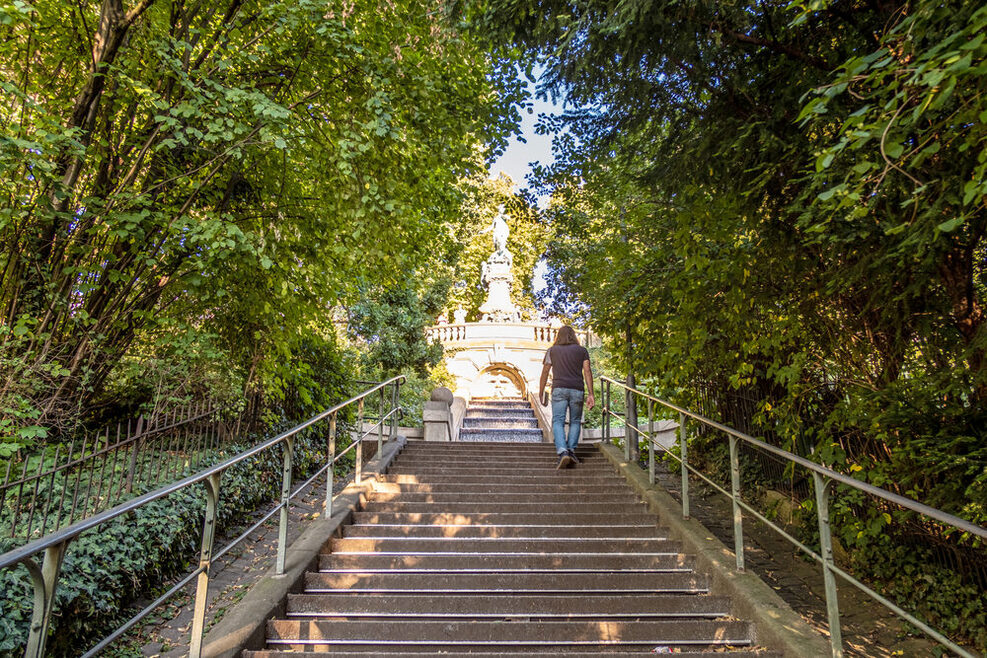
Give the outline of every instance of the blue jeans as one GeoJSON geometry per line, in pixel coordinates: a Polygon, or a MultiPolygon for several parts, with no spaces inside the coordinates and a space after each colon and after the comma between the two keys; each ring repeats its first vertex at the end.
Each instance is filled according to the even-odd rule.
{"type": "Polygon", "coordinates": [[[575,451],[580,436],[582,415],[584,399],[584,392],[581,390],[565,388],[553,388],[551,397],[553,438],[557,454],[561,454],[568,451],[575,451]],[[569,426],[568,437],[565,436],[565,421],[567,409],[569,413],[569,426]]]}

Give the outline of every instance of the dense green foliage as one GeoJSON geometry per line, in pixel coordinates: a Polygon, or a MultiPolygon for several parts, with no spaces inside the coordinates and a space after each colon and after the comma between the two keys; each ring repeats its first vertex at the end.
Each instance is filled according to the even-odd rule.
{"type": "MultiPolygon", "coordinates": [[[[985,324],[987,199],[987,8],[971,1],[730,3],[558,0],[525,3],[491,0],[478,22],[544,60],[542,91],[571,103],[566,116],[545,118],[543,128],[557,132],[554,165],[536,171],[536,181],[553,194],[550,294],[570,314],[587,316],[628,367],[660,384],[664,393],[685,404],[699,404],[704,390],[736,390],[758,400],[753,430],[827,464],[983,524],[987,521],[987,328],[985,324]],[[624,345],[629,330],[634,349],[630,359],[624,345]]],[[[851,500],[836,507],[856,566],[885,577],[883,542],[902,539],[958,552],[955,561],[982,560],[982,551],[928,523],[904,517],[887,521],[875,506],[851,500]]],[[[962,599],[907,586],[927,571],[916,551],[903,550],[913,574],[891,586],[897,595],[909,591],[935,621],[984,647],[983,621],[984,593],[973,586],[962,599]]],[[[725,418],[725,408],[706,412],[725,418]]]]}
{"type": "MultiPolygon", "coordinates": [[[[462,31],[463,25],[434,4],[412,0],[385,3],[233,0],[204,3],[167,0],[16,1],[0,5],[0,345],[0,459],[43,438],[52,444],[70,440],[79,422],[97,423],[191,398],[209,397],[233,404],[260,400],[263,427],[279,427],[348,396],[355,378],[408,368],[421,370],[406,389],[419,405],[436,356],[420,332],[444,301],[444,289],[407,283],[410,272],[450,271],[468,187],[516,126],[523,89],[516,79],[512,55],[462,31]],[[346,308],[352,306],[356,348],[342,327],[346,308]],[[398,342],[411,353],[391,354],[398,342]]],[[[65,643],[95,636],[144,585],[185,565],[201,525],[201,498],[188,491],[74,541],[59,584],[59,610],[54,629],[65,643]]],[[[259,463],[226,474],[224,520],[240,517],[268,494],[281,463],[259,463]]],[[[4,570],[1,648],[22,644],[30,603],[21,570],[4,570]]]]}
{"type": "Polygon", "coordinates": [[[427,263],[457,220],[462,194],[457,181],[480,170],[484,143],[496,152],[515,123],[520,94],[513,65],[428,3],[410,0],[394,3],[230,0],[216,4],[157,0],[24,3],[19,1],[0,6],[0,68],[4,101],[0,106],[0,433],[9,445],[29,442],[53,427],[69,425],[95,401],[150,400],[152,390],[208,389],[227,398],[253,389],[278,397],[294,387],[318,398],[316,378],[291,383],[301,362],[317,373],[321,355],[337,349],[327,309],[359,299],[358,283],[388,286],[427,263]]]}
{"type": "Polygon", "coordinates": [[[361,358],[367,371],[376,371],[382,379],[413,371],[420,374],[440,362],[442,355],[442,346],[426,339],[424,328],[432,325],[444,304],[449,287],[449,280],[439,280],[423,286],[418,281],[410,280],[401,285],[395,285],[368,295],[360,302],[349,307],[349,330],[364,341],[361,358]]]}

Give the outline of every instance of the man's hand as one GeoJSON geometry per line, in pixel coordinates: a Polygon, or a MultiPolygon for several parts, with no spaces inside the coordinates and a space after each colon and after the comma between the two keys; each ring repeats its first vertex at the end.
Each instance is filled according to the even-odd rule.
{"type": "Polygon", "coordinates": [[[588,393],[588,397],[586,399],[586,409],[589,410],[595,406],[595,402],[593,382],[593,377],[591,367],[589,360],[584,360],[582,366],[583,376],[588,393]]]}

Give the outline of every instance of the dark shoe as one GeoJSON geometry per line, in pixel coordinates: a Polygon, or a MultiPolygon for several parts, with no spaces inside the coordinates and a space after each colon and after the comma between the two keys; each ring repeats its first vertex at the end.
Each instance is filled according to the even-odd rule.
{"type": "Polygon", "coordinates": [[[573,465],[577,465],[582,462],[581,461],[581,460],[577,458],[577,457],[573,451],[569,451],[568,454],[570,458],[572,461],[573,465]]]}
{"type": "Polygon", "coordinates": [[[559,459],[556,469],[561,470],[570,467],[573,463],[569,453],[562,453],[559,455],[559,459]]]}

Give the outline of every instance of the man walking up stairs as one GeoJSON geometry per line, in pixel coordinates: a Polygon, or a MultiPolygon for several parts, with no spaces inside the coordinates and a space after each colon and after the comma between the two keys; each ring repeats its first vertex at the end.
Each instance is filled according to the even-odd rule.
{"type": "Polygon", "coordinates": [[[595,404],[593,389],[593,377],[587,349],[579,344],[574,329],[567,325],[558,330],[554,344],[546,351],[539,383],[539,400],[546,405],[546,387],[550,373],[552,378],[551,406],[552,410],[552,430],[555,448],[558,458],[556,469],[568,468],[579,463],[576,450],[580,436],[583,408],[592,409],[595,404]],[[564,431],[567,412],[569,420],[568,432],[564,431]]]}

